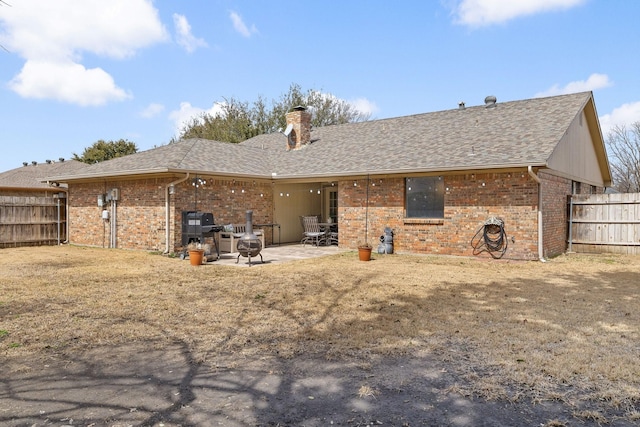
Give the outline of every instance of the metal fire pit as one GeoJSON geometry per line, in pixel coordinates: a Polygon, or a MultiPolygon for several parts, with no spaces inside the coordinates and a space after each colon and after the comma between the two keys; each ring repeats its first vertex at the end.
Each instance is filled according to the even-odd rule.
{"type": "Polygon", "coordinates": [[[245,233],[238,239],[236,250],[237,248],[238,254],[236,265],[239,261],[240,256],[246,257],[248,258],[249,266],[251,266],[251,258],[259,255],[261,259],[261,263],[264,263],[261,253],[262,247],[262,243],[258,236],[253,233],[252,218],[252,211],[248,210],[246,213],[246,224],[245,233]]]}

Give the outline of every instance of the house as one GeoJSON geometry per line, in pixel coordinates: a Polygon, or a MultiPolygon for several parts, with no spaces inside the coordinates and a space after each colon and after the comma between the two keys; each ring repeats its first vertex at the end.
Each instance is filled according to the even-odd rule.
{"type": "Polygon", "coordinates": [[[500,103],[488,96],[483,104],[430,113],[310,129],[310,113],[300,106],[288,114],[286,132],[261,135],[238,144],[196,139],[190,139],[89,166],[75,173],[48,177],[50,181],[69,185],[69,239],[72,243],[170,252],[178,250],[181,244],[181,212],[192,210],[213,212],[216,224],[243,223],[246,210],[253,210],[254,224],[280,224],[281,242],[298,242],[302,235],[299,216],[311,214],[334,220],[339,225],[339,246],[353,249],[363,240],[376,244],[385,227],[393,228],[395,252],[459,255],[472,255],[471,239],[489,218],[499,217],[503,222],[509,245],[504,258],[534,260],[561,254],[567,247],[567,196],[576,193],[602,193],[611,183],[611,175],[592,92],[500,103]]]}
{"type": "Polygon", "coordinates": [[[0,247],[8,247],[49,244],[55,244],[66,239],[66,200],[67,186],[63,183],[53,186],[43,181],[47,175],[73,173],[87,165],[77,161],[61,158],[57,161],[48,160],[42,164],[35,161],[30,163],[26,162],[21,167],[0,173],[0,247]]]}

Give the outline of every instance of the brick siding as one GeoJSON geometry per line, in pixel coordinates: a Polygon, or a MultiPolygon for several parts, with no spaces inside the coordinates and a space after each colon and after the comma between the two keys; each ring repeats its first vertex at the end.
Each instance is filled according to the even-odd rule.
{"type": "MultiPolygon", "coordinates": [[[[343,180],[338,183],[338,218],[340,247],[354,249],[366,239],[376,248],[386,226],[394,230],[394,250],[398,252],[468,256],[473,254],[471,240],[487,219],[494,216],[503,219],[510,245],[504,259],[538,259],[538,229],[537,222],[538,184],[524,171],[515,172],[449,175],[444,176],[445,198],[444,219],[435,220],[405,219],[405,178],[370,179],[368,213],[366,208],[367,179],[343,180]],[[365,238],[365,216],[368,220],[365,238]]],[[[107,247],[110,241],[110,226],[102,218],[102,208],[97,207],[97,196],[113,188],[120,189],[120,198],[117,203],[117,247],[130,249],[165,250],[165,188],[172,179],[154,179],[72,184],[69,189],[69,239],[71,243],[107,247]]],[[[175,186],[175,194],[170,197],[170,251],[181,249],[181,211],[195,209],[213,213],[217,224],[244,223],[246,210],[253,210],[253,223],[273,223],[273,191],[271,182],[239,181],[202,176],[206,184],[195,191],[191,178],[175,186]]],[[[571,192],[571,181],[540,171],[543,189],[544,257],[554,256],[566,251],[567,219],[567,197],[571,192]]],[[[582,191],[593,191],[590,186],[583,185],[582,191]]],[[[271,233],[264,233],[270,245],[271,233]]]]}
{"type": "MultiPolygon", "coordinates": [[[[116,181],[99,183],[71,184],[69,192],[69,239],[71,243],[92,246],[109,247],[110,237],[110,227],[108,222],[102,219],[102,209],[97,204],[97,197],[113,188],[120,189],[120,196],[117,202],[117,247],[128,249],[164,250],[166,237],[165,218],[165,202],[166,186],[173,180],[165,179],[148,179],[146,180],[116,181]]],[[[181,211],[186,210],[195,210],[213,213],[216,224],[244,223],[247,208],[254,210],[253,221],[257,223],[272,223],[272,192],[270,184],[239,181],[210,179],[203,175],[207,183],[197,189],[197,204],[195,199],[196,192],[191,179],[176,185],[174,195],[170,197],[171,250],[176,251],[181,247],[181,211]]],[[[266,233],[266,239],[270,240],[270,233],[266,233]]]]}
{"type": "MultiPolygon", "coordinates": [[[[502,218],[505,222],[505,229],[509,239],[514,239],[516,243],[509,242],[509,249],[504,258],[523,259],[537,259],[537,184],[525,173],[471,174],[451,176],[444,176],[445,198],[444,218],[440,220],[404,220],[404,178],[372,180],[369,188],[368,241],[376,248],[385,227],[391,227],[394,231],[394,251],[401,252],[458,255],[472,255],[471,240],[486,219],[493,216],[502,218]]],[[[355,248],[358,243],[365,240],[365,222],[366,180],[359,180],[356,187],[353,181],[342,181],[339,186],[339,238],[341,247],[355,248]]]]}

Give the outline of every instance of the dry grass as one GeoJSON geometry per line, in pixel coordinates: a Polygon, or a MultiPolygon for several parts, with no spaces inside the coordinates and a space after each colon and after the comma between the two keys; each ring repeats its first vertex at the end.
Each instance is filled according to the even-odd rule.
{"type": "Polygon", "coordinates": [[[5,357],[44,356],[53,352],[71,352],[93,346],[142,341],[158,344],[177,341],[187,344],[199,361],[208,361],[221,354],[251,355],[274,354],[290,358],[301,354],[367,362],[379,357],[420,353],[432,355],[453,368],[462,382],[453,387],[463,394],[492,399],[554,400],[575,406],[580,417],[603,422],[601,413],[591,410],[594,405],[637,418],[640,395],[640,257],[612,256],[563,256],[546,263],[491,261],[476,259],[396,255],[380,257],[369,263],[359,262],[355,253],[248,269],[213,265],[194,268],[187,262],[146,253],[63,246],[57,247],[3,249],[0,258],[0,349],[5,357]],[[587,410],[578,409],[586,402],[587,410]]]}

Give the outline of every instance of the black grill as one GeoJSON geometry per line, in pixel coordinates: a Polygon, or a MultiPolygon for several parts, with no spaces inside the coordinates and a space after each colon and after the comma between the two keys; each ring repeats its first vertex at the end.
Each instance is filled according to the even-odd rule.
{"type": "Polygon", "coordinates": [[[219,250],[215,234],[223,230],[223,225],[215,225],[213,214],[199,211],[182,211],[182,246],[185,247],[192,243],[199,243],[204,244],[207,237],[211,237],[215,247],[217,256],[219,259],[219,250]]]}

